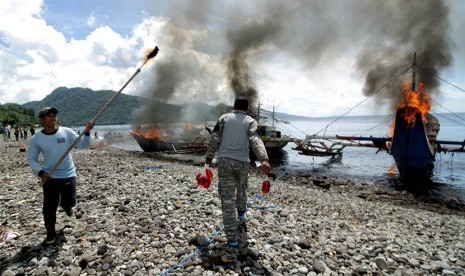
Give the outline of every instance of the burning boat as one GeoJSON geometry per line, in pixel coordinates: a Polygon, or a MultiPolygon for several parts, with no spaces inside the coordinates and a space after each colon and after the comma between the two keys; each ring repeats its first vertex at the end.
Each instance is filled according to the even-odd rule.
{"type": "Polygon", "coordinates": [[[390,147],[390,151],[396,163],[401,179],[407,182],[411,182],[417,180],[424,181],[428,180],[431,175],[434,165],[436,150],[436,138],[440,129],[440,124],[436,117],[429,113],[429,105],[423,85],[420,84],[420,89],[416,92],[415,82],[412,82],[412,89],[405,91],[403,104],[398,108],[396,114],[394,128],[390,147]]]}
{"type": "MultiPolygon", "coordinates": [[[[193,127],[192,124],[186,124],[181,133],[177,132],[172,128],[165,130],[156,127],[146,128],[142,129],[140,126],[130,132],[133,137],[137,142],[143,151],[148,152],[171,152],[194,153],[206,151],[212,129],[208,127],[193,127]]],[[[266,149],[269,154],[273,154],[284,148],[287,144],[294,140],[288,135],[282,134],[282,132],[276,128],[274,122],[276,121],[273,109],[272,118],[273,122],[271,126],[265,124],[259,123],[257,131],[264,143],[266,149]]]]}
{"type": "Polygon", "coordinates": [[[422,83],[417,86],[415,74],[416,64],[416,56],[415,54],[412,69],[412,80],[411,87],[405,84],[403,101],[398,107],[395,116],[392,132],[390,137],[375,137],[335,136],[308,136],[301,141],[296,141],[297,147],[293,149],[296,150],[301,154],[315,156],[341,156],[344,148],[349,146],[362,147],[372,147],[384,150],[393,156],[402,181],[407,184],[420,185],[431,180],[436,153],[441,151],[446,152],[464,152],[465,141],[440,141],[436,139],[440,129],[440,125],[438,119],[429,112],[430,109],[429,98],[422,83]],[[443,145],[456,145],[460,147],[453,149],[443,147],[443,145]],[[331,142],[330,146],[325,142],[331,142]]]}
{"type": "Polygon", "coordinates": [[[206,150],[208,141],[205,132],[199,129],[195,129],[189,124],[187,124],[182,133],[177,133],[171,129],[166,131],[155,127],[147,129],[143,129],[139,127],[135,130],[129,131],[144,152],[165,152],[188,153],[201,152],[206,150]]]}

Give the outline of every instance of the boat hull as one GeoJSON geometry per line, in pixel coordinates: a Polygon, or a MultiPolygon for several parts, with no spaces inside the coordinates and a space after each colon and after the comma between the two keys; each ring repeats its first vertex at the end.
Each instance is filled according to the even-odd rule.
{"type": "Polygon", "coordinates": [[[284,140],[267,140],[262,138],[262,140],[267,151],[277,151],[283,149],[288,143],[288,141],[284,140]]]}
{"type": "Polygon", "coordinates": [[[403,117],[405,110],[397,110],[394,131],[391,147],[391,153],[396,163],[401,179],[410,183],[416,183],[430,181],[432,170],[434,166],[435,150],[435,145],[428,140],[428,136],[420,112],[416,112],[414,123],[410,124],[403,117]]]}
{"type": "MultiPolygon", "coordinates": [[[[148,152],[176,151],[185,150],[195,151],[196,152],[201,151],[205,151],[207,146],[206,138],[202,138],[201,142],[195,140],[192,143],[181,140],[172,141],[159,138],[147,138],[137,134],[131,132],[131,134],[143,151],[148,152]]],[[[269,154],[279,152],[287,145],[289,141],[285,139],[275,138],[262,138],[266,149],[269,154]]]]}
{"type": "Polygon", "coordinates": [[[188,142],[180,141],[169,141],[158,138],[152,139],[146,138],[136,134],[132,133],[131,133],[133,137],[139,145],[144,152],[154,152],[175,151],[179,150],[182,148],[189,145],[189,143],[188,142]]]}

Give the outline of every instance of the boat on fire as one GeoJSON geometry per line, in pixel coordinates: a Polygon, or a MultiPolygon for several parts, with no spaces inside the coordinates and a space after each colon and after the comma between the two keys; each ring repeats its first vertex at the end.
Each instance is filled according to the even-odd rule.
{"type": "Polygon", "coordinates": [[[196,153],[206,151],[208,144],[209,133],[203,128],[193,128],[191,124],[186,124],[186,126],[181,132],[177,132],[172,128],[166,130],[155,127],[144,128],[140,127],[130,131],[131,134],[144,152],[164,152],[187,153],[196,153]]]}
{"type": "Polygon", "coordinates": [[[295,140],[297,146],[293,149],[299,151],[300,154],[314,156],[329,156],[331,157],[342,156],[342,152],[345,147],[373,147],[379,150],[384,150],[393,156],[399,173],[400,178],[404,183],[418,185],[430,181],[437,152],[465,152],[465,141],[440,141],[436,139],[440,129],[440,124],[437,118],[429,112],[429,104],[423,100],[427,98],[424,87],[421,83],[417,86],[415,75],[416,63],[416,56],[415,54],[412,69],[412,81],[410,89],[404,88],[404,101],[399,105],[394,118],[394,124],[392,135],[388,137],[372,137],[338,136],[340,135],[330,136],[307,135],[302,141],[295,140]],[[453,148],[444,145],[453,145],[457,147],[453,148]]]}
{"type": "MultiPolygon", "coordinates": [[[[184,128],[181,132],[177,131],[172,127],[167,130],[156,127],[147,127],[143,128],[139,125],[135,130],[129,131],[144,152],[167,152],[196,153],[206,151],[212,128],[205,126],[201,126],[193,127],[192,124],[186,124],[184,128]]],[[[260,121],[258,127],[257,132],[264,143],[266,149],[269,154],[275,154],[284,148],[287,144],[294,140],[288,135],[284,134],[276,128],[275,121],[279,121],[275,117],[274,108],[271,115],[272,119],[271,126],[260,121]]]]}

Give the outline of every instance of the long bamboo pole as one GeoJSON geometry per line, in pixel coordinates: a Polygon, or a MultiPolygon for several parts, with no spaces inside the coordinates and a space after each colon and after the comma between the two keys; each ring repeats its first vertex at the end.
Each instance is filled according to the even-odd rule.
{"type": "MultiPolygon", "coordinates": [[[[113,97],[109,100],[91,120],[90,122],[93,124],[99,119],[103,112],[105,112],[113,102],[121,93],[125,88],[136,76],[140,72],[142,67],[151,59],[155,57],[158,54],[159,48],[156,46],[146,57],[145,61],[143,63],[135,72],[130,78],[113,97]]],[[[50,177],[64,159],[69,153],[72,150],[85,134],[86,132],[90,131],[90,130],[87,124],[85,130],[81,132],[77,139],[75,139],[71,145],[67,149],[52,167],[49,173],[50,177]]]]}

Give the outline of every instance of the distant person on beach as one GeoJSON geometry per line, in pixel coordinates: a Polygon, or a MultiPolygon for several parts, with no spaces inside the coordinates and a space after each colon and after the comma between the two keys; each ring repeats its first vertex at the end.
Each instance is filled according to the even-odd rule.
{"type": "MultiPolygon", "coordinates": [[[[35,175],[39,176],[43,184],[43,210],[44,222],[47,233],[46,239],[44,240],[43,245],[53,245],[56,241],[56,233],[55,229],[57,208],[60,206],[65,210],[67,216],[73,216],[74,212],[73,208],[76,203],[76,170],[72,156],[69,152],[51,176],[49,172],[73,143],[79,136],[76,132],[69,128],[58,126],[58,110],[54,107],[46,107],[39,112],[39,117],[43,130],[34,134],[30,140],[27,159],[35,175]],[[39,164],[39,155],[43,154],[43,163],[39,164]]],[[[90,144],[90,132],[86,132],[82,140],[76,145],[80,148],[87,148],[90,144]]],[[[88,122],[86,127],[90,130],[94,126],[92,122],[88,122]]]]}
{"type": "Polygon", "coordinates": [[[16,141],[19,141],[19,136],[20,134],[19,127],[16,127],[14,133],[16,141]]]}
{"type": "Polygon", "coordinates": [[[9,137],[7,136],[9,136],[7,132],[8,132],[8,130],[6,126],[2,128],[2,132],[4,139],[5,142],[8,141],[9,137]]]}
{"type": "Polygon", "coordinates": [[[223,114],[218,120],[212,132],[207,150],[205,163],[210,165],[215,154],[218,150],[218,187],[222,205],[223,223],[229,246],[234,248],[239,246],[237,227],[237,220],[244,221],[246,216],[246,212],[249,165],[249,145],[251,146],[257,158],[262,164],[262,169],[265,174],[269,173],[271,169],[265,147],[257,132],[258,122],[247,114],[248,106],[248,100],[239,96],[235,101],[232,113],[223,114]]]}

